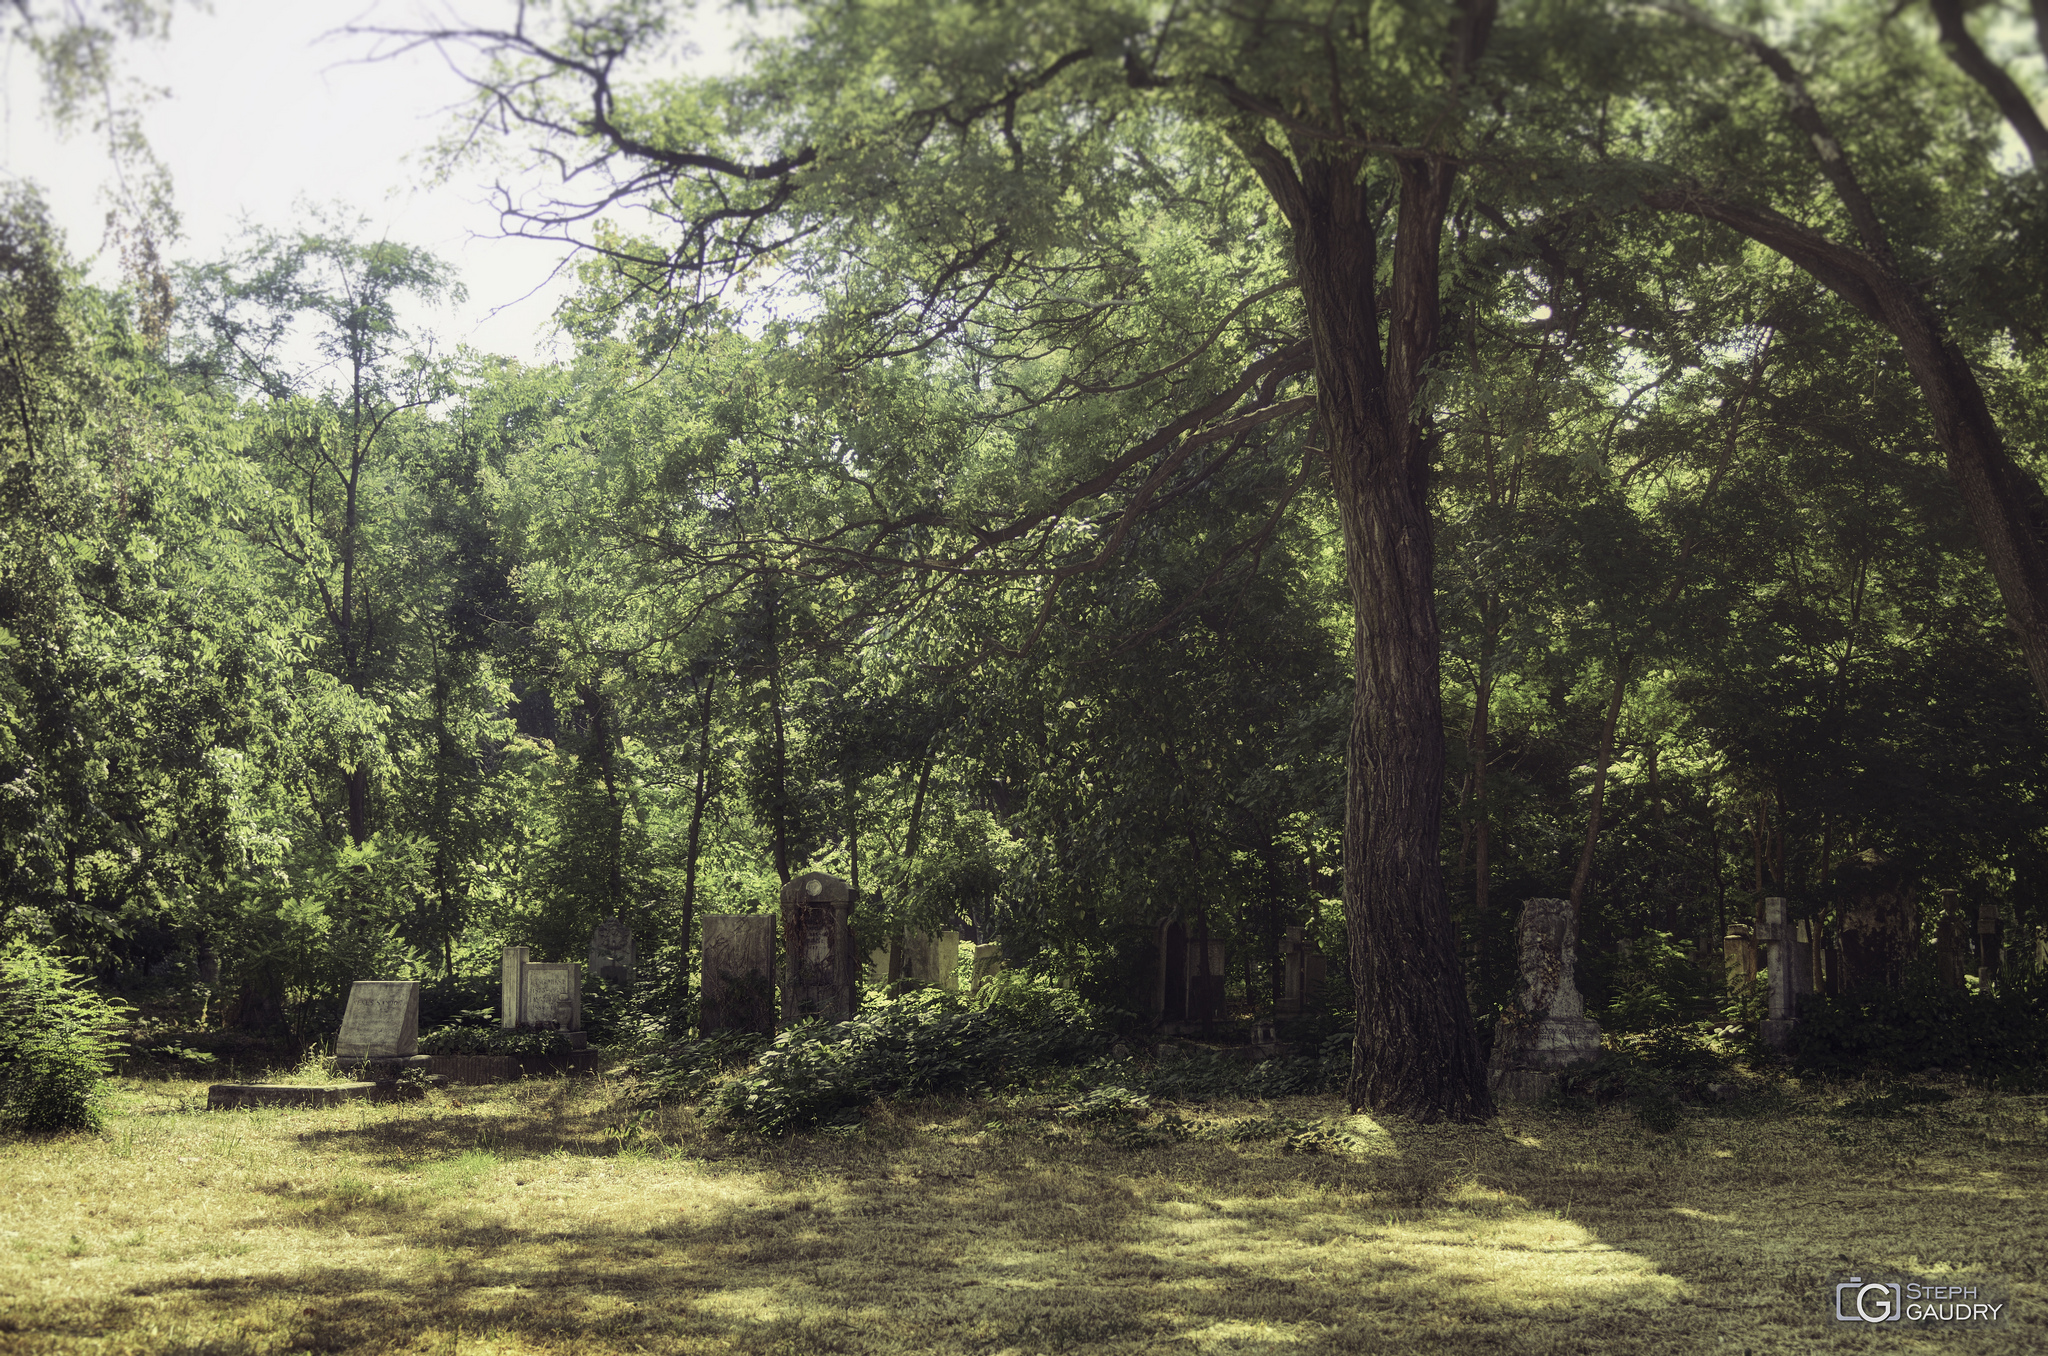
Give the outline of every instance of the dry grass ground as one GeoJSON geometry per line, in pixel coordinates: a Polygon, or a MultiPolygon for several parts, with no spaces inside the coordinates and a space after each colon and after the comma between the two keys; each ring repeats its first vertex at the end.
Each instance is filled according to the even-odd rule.
{"type": "Polygon", "coordinates": [[[874,1110],[862,1127],[771,1143],[727,1139],[682,1111],[635,1113],[620,1087],[596,1080],[463,1089],[413,1105],[206,1113],[200,1083],[131,1084],[106,1133],[0,1147],[0,1352],[410,1352],[1087,1353],[2047,1351],[2048,1101],[1975,1095],[1885,1121],[1832,1118],[1821,1099],[1750,1117],[1689,1113],[1675,1134],[1651,1135],[1620,1111],[1591,1117],[1519,1112],[1490,1126],[1431,1128],[1345,1117],[1333,1098],[1201,1110],[1212,1130],[1231,1117],[1317,1118],[1354,1136],[1305,1154],[1278,1138],[1233,1144],[1218,1136],[1129,1149],[1056,1133],[1019,1103],[933,1103],[874,1110]],[[1846,1269],[2010,1280],[2016,1321],[2004,1328],[1922,1334],[1824,1325],[1823,1279],[1846,1269]]]}

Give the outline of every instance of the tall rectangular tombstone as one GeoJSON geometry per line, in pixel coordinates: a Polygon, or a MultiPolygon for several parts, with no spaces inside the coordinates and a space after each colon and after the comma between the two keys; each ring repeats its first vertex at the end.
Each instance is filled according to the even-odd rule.
{"type": "Polygon", "coordinates": [[[419,985],[417,981],[355,981],[352,986],[335,1049],[335,1057],[340,1060],[401,1057],[408,1058],[418,1054],[418,1003],[419,985]]]}
{"type": "Polygon", "coordinates": [[[818,1017],[828,1021],[845,1021],[853,1016],[856,968],[849,918],[855,902],[852,888],[843,880],[818,872],[808,872],[792,878],[783,888],[780,899],[784,946],[783,1020],[794,1021],[804,1017],[818,1017]]]}
{"type": "Polygon", "coordinates": [[[524,1002],[524,973],[529,953],[528,947],[506,947],[502,956],[500,1024],[502,1028],[514,1028],[520,1023],[524,1002]]]}
{"type": "Polygon", "coordinates": [[[1575,985],[1576,943],[1575,927],[1569,900],[1532,899],[1525,901],[1517,935],[1521,981],[1516,1001],[1499,1019],[1489,1066],[1489,1088],[1498,1099],[1537,1100],[1555,1088],[1560,1072],[1592,1063],[1600,1053],[1599,1025],[1585,1016],[1583,1000],[1575,985]]]}
{"type": "Polygon", "coordinates": [[[722,1031],[748,1031],[771,1035],[774,1030],[774,916],[765,914],[749,915],[708,915],[703,920],[699,1029],[700,1036],[722,1031]]]}

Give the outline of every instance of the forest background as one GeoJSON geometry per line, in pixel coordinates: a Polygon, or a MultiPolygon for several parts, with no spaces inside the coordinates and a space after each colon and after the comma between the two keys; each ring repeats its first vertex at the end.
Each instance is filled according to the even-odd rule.
{"type": "MultiPolygon", "coordinates": [[[[214,1018],[319,1035],[352,978],[478,978],[510,943],[577,960],[600,918],[620,916],[642,940],[645,1007],[687,1031],[698,919],[767,908],[790,873],[818,867],[861,887],[860,937],[959,923],[1096,1001],[1140,1011],[1161,921],[1178,911],[1225,936],[1240,1001],[1270,1001],[1282,930],[1300,925],[1344,966],[1444,943],[1481,1026],[1510,999],[1518,902],[1542,894],[1578,903],[1588,995],[1625,1024],[1717,991],[1721,933],[1776,894],[1825,931],[1855,871],[1886,867],[1967,910],[1995,901],[2021,959],[2042,934],[2048,729],[2030,655],[2025,561],[2002,564],[1985,492],[2043,544],[2043,6],[1415,4],[1341,10],[917,4],[791,6],[726,77],[665,79],[660,56],[688,18],[656,4],[523,6],[517,26],[361,33],[366,50],[433,42],[477,81],[475,121],[450,132],[448,173],[501,172],[507,228],[582,245],[567,361],[531,365],[436,345],[398,316],[453,285],[438,260],[332,215],[210,261],[167,262],[174,230],[137,121],[116,221],[128,285],[87,284],[28,184],[9,186],[1,220],[0,933],[81,959],[111,986],[199,984],[214,1018]],[[1328,357],[1347,342],[1370,358],[1421,519],[1431,728],[1373,734],[1375,639],[1356,488],[1328,357]],[[1375,838],[1375,750],[1400,752],[1428,797],[1424,866],[1375,838]],[[1936,380],[1899,306],[1935,325],[1936,380]],[[1353,251],[1335,293],[1318,239],[1353,251]],[[1341,222],[1308,201],[1336,183],[1341,222]]],[[[94,74],[64,34],[138,35],[162,10],[80,4],[21,20],[74,99],[94,74]]]]}

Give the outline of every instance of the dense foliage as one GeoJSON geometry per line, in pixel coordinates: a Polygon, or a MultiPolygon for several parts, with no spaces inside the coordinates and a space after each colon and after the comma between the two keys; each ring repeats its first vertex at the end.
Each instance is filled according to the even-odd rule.
{"type": "MultiPolygon", "coordinates": [[[[114,291],[86,284],[25,184],[0,206],[0,936],[74,958],[107,984],[193,995],[212,1020],[310,1038],[331,1027],[350,979],[486,977],[504,944],[579,960],[599,919],[621,917],[641,940],[640,986],[594,997],[593,1023],[620,1046],[689,1037],[701,916],[767,909],[792,872],[817,867],[855,880],[862,952],[904,927],[966,929],[1130,1028],[1149,1014],[1161,922],[1197,918],[1226,943],[1233,1011],[1271,1009],[1286,929],[1302,927],[1336,974],[1387,943],[1345,887],[1344,835],[1360,833],[1360,716],[1376,711],[1352,625],[1365,581],[1331,449],[1332,394],[1301,272],[1311,219],[1271,195],[1326,145],[1358,156],[1378,290],[1394,295],[1406,176],[1428,155],[1457,170],[1438,232],[1440,320],[1410,429],[1426,462],[1440,719],[1403,750],[1446,750],[1434,872],[1480,1026],[1510,998],[1518,901],[1567,894],[1581,906],[1582,988],[1612,1029],[1640,1037],[1721,1019],[1721,936],[1775,894],[1826,938],[1856,904],[1845,864],[1880,857],[1957,918],[1997,905],[2013,970],[2034,965],[2048,896],[2048,730],[2022,613],[1910,334],[1825,264],[1843,239],[1911,285],[2014,468],[2006,498],[2027,512],[2043,469],[2048,199],[2025,111],[1990,95],[1927,8],[1841,2],[1710,16],[1684,5],[1399,4],[1346,19],[1286,7],[888,4],[793,3],[729,77],[581,86],[663,50],[669,6],[585,6],[561,33],[442,35],[496,113],[526,116],[543,154],[588,170],[525,224],[543,234],[602,219],[564,318],[575,352],[552,365],[440,350],[401,321],[454,286],[431,255],[330,216],[114,291]],[[1446,94],[1442,34],[1484,11],[1490,46],[1446,94]],[[1848,157],[1815,155],[1810,106],[1848,157]],[[635,215],[578,216],[580,188],[635,215]]],[[[1068,1018],[917,996],[835,1029],[785,1032],[730,1113],[766,1129],[826,1119],[883,1092],[965,1087],[1097,1052],[1068,1018]]],[[[2025,1003],[1945,991],[1868,1009],[1823,1003],[1808,1030],[1846,1066],[1949,1063],[1990,1072],[2025,1003]]],[[[1967,20],[2025,97],[2039,94],[2040,43],[1988,6],[1967,20]]],[[[1322,1081],[1322,1054],[1261,1078],[1322,1081]]]]}

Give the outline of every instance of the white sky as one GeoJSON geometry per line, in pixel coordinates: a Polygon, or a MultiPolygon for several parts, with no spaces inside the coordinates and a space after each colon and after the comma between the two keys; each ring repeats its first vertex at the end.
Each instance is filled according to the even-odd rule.
{"type": "MultiPolygon", "coordinates": [[[[409,27],[427,16],[422,0],[212,0],[211,13],[179,6],[167,45],[128,49],[129,70],[171,94],[145,112],[147,135],[172,172],[185,235],[170,253],[191,261],[216,258],[232,246],[243,220],[284,231],[299,222],[296,202],[339,203],[369,218],[369,234],[429,249],[457,268],[469,291],[467,303],[420,313],[411,323],[434,333],[443,352],[461,343],[527,360],[550,357],[549,316],[568,284],[547,280],[562,251],[544,243],[496,238],[498,218],[486,203],[485,171],[440,188],[427,187],[422,149],[444,133],[467,88],[431,50],[386,62],[362,63],[368,40],[328,33],[352,22],[409,27]]],[[[31,61],[9,51],[0,114],[0,171],[39,182],[74,255],[89,256],[100,250],[110,164],[88,129],[60,142],[47,126],[31,61]]],[[[500,22],[512,7],[498,0],[465,0],[460,12],[473,23],[500,22]]],[[[722,53],[730,47],[723,13],[706,25],[718,37],[698,44],[722,53]]],[[[95,279],[114,282],[111,258],[101,260],[95,279]]]]}

